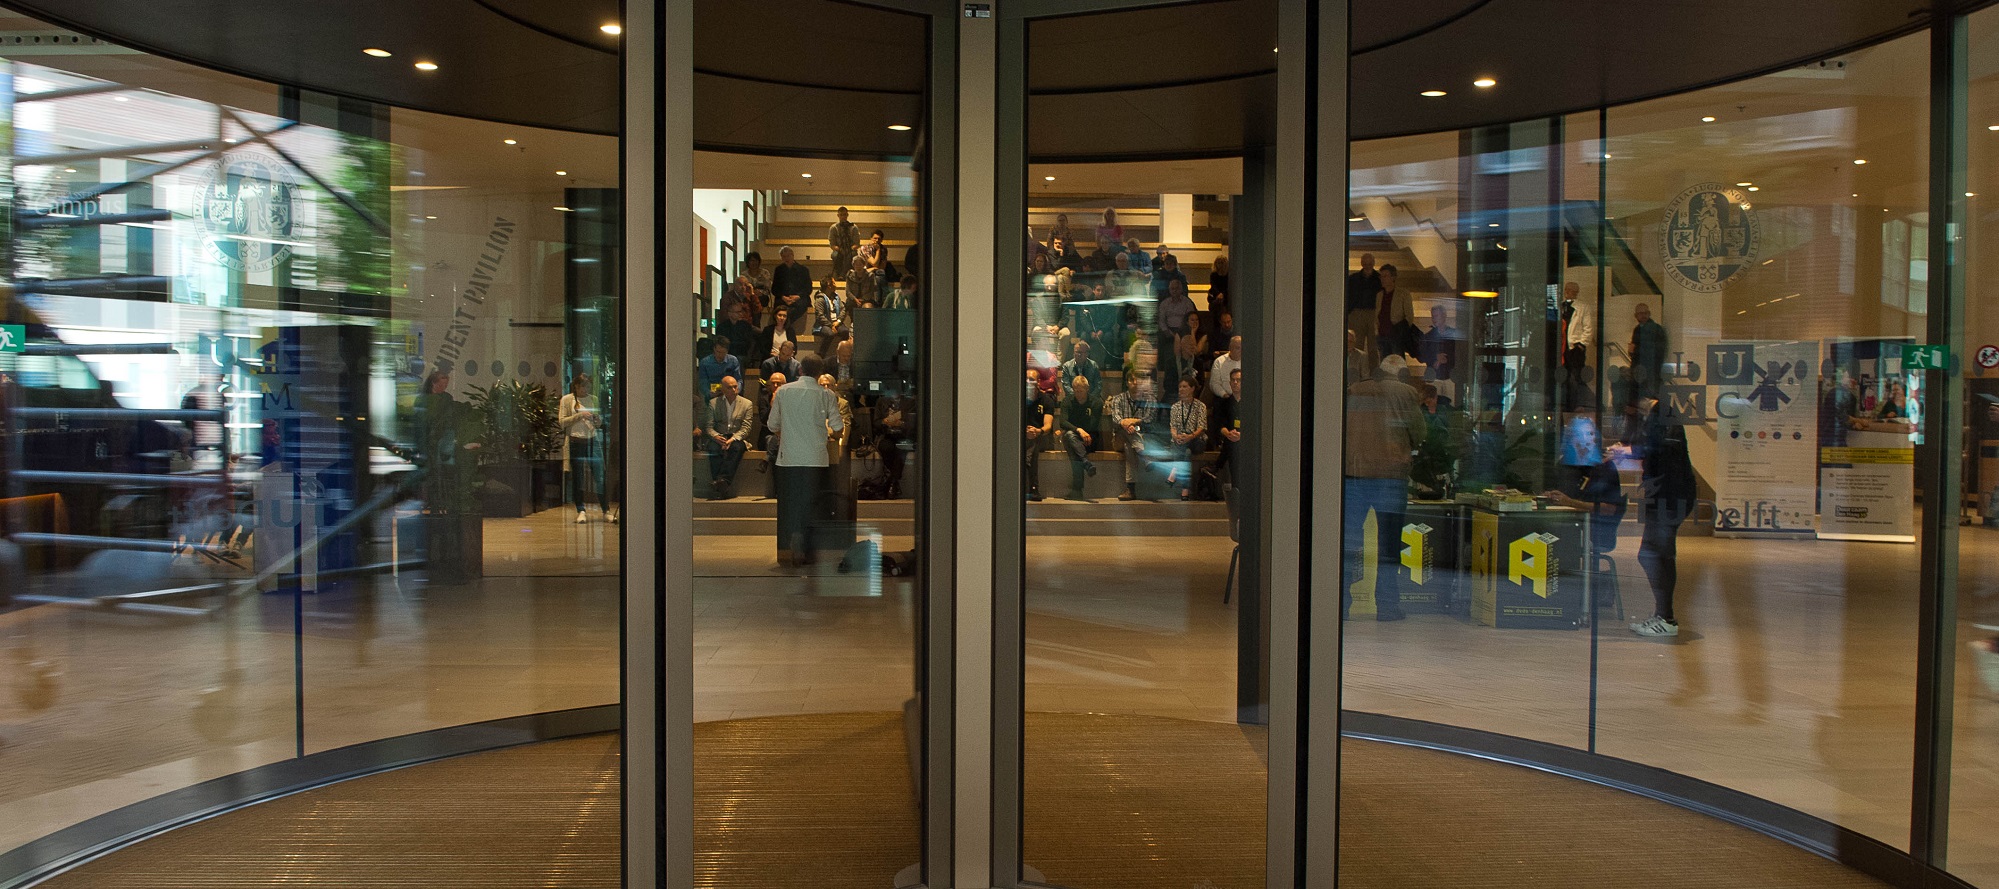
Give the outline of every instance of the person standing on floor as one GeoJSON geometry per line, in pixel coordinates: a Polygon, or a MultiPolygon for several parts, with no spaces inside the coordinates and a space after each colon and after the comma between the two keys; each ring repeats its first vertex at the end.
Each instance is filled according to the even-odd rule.
{"type": "Polygon", "coordinates": [[[1365,521],[1370,510],[1376,514],[1375,595],[1377,621],[1397,621],[1405,617],[1400,605],[1398,572],[1402,518],[1406,508],[1413,455],[1426,439],[1428,429],[1417,391],[1402,380],[1408,369],[1405,357],[1393,353],[1382,359],[1373,378],[1349,386],[1345,441],[1343,546],[1345,556],[1341,595],[1342,619],[1346,618],[1351,606],[1352,587],[1364,577],[1365,521]]]}
{"type": "Polygon", "coordinates": [[[775,465],[778,521],[778,559],[780,564],[812,564],[814,552],[811,527],[816,503],[831,463],[826,442],[828,433],[845,429],[835,395],[817,381],[823,369],[822,361],[815,356],[805,359],[801,378],[778,389],[772,400],[767,426],[776,443],[775,465]]]}
{"type": "Polygon", "coordinates": [[[1642,393],[1634,404],[1643,420],[1630,451],[1641,461],[1642,533],[1638,559],[1647,576],[1655,599],[1655,616],[1630,624],[1630,629],[1641,636],[1674,637],[1680,630],[1673,604],[1677,575],[1677,529],[1694,508],[1696,488],[1684,427],[1673,420],[1663,402],[1642,393]]]}
{"type": "Polygon", "coordinates": [[[572,502],[577,511],[575,523],[587,523],[584,495],[586,490],[597,500],[600,511],[613,521],[602,496],[602,463],[598,451],[598,432],[603,422],[591,390],[589,376],[579,373],[572,378],[570,393],[563,396],[558,405],[558,423],[564,431],[565,460],[570,469],[572,502]]]}

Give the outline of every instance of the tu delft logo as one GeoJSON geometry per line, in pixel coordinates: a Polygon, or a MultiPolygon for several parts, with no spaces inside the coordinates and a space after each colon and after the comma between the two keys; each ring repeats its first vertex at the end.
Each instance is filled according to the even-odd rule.
{"type": "Polygon", "coordinates": [[[1701,183],[1682,191],[1667,207],[1665,217],[1665,269],[1668,277],[1690,291],[1714,294],[1752,268],[1758,246],[1758,223],[1747,191],[1717,183],[1701,183]]]}
{"type": "Polygon", "coordinates": [[[232,153],[223,157],[203,190],[200,214],[208,255],[232,270],[253,272],[269,271],[291,256],[293,248],[295,188],[275,159],[259,154],[232,153]]]}

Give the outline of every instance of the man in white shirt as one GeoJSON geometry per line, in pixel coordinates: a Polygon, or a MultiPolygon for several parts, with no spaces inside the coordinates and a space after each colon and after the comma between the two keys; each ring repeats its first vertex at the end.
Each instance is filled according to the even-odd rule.
{"type": "Polygon", "coordinates": [[[1228,352],[1215,360],[1210,371],[1209,384],[1210,394],[1217,399],[1229,398],[1231,394],[1229,379],[1230,371],[1243,367],[1242,336],[1231,336],[1228,352]]]}
{"type": "Polygon", "coordinates": [[[1594,337],[1594,324],[1593,307],[1585,301],[1578,299],[1580,288],[1577,282],[1571,281],[1564,284],[1562,299],[1562,315],[1564,319],[1565,336],[1563,365],[1573,372],[1586,364],[1588,347],[1594,337]]]}
{"type": "Polygon", "coordinates": [[[801,378],[780,388],[775,394],[766,426],[776,439],[775,469],[778,506],[778,560],[781,565],[812,563],[814,552],[811,527],[815,503],[823,490],[830,461],[827,446],[828,433],[845,430],[836,396],[817,381],[824,364],[816,355],[805,359],[801,378]]]}

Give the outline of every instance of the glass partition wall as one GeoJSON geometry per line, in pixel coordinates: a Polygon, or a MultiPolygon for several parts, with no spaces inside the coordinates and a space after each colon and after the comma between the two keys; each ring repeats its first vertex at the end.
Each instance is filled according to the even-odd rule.
{"type": "MultiPolygon", "coordinates": [[[[1273,321],[1257,310],[1267,297],[1273,233],[1262,229],[1271,201],[1266,107],[1275,99],[1275,77],[1255,76],[1205,88],[1197,107],[1178,96],[1119,85],[1097,93],[1082,87],[1107,75],[1090,62],[1125,50],[1089,42],[1136,28],[1174,36],[1214,13],[1210,4],[1032,20],[1026,25],[1029,159],[1075,145],[1114,146],[1134,157],[1106,163],[1031,161],[1026,170],[1025,219],[1003,220],[1000,231],[1025,231],[1016,293],[1023,315],[1022,363],[1012,365],[1023,410],[1017,437],[1023,489],[1000,494],[1025,498],[1022,809],[1021,864],[1026,879],[1068,887],[1257,886],[1265,881],[1270,713],[1268,607],[1254,564],[1258,478],[1256,400],[1295,386],[1246,374],[1273,321]],[[1218,138],[1231,147],[1219,157],[1140,160],[1184,152],[1218,138]],[[1184,121],[1174,138],[1153,138],[1148,113],[1184,121]]],[[[1275,3],[1232,2],[1224,14],[1275,43],[1275,3]]],[[[1207,65],[1262,70],[1271,56],[1258,45],[1262,57],[1209,59],[1207,65]]]]}
{"type": "MultiPolygon", "coordinates": [[[[127,805],[220,776],[350,745],[483,720],[617,704],[621,381],[617,139],[442,116],[264,84],[112,47],[50,42],[0,60],[10,229],[0,344],[0,648],[8,693],[0,697],[0,740],[10,763],[0,778],[0,852],[127,805]]],[[[54,34],[45,24],[8,13],[6,31],[54,34]]]]}
{"type": "MultiPolygon", "coordinates": [[[[924,577],[918,570],[928,465],[928,320],[934,308],[923,240],[928,192],[922,159],[927,20],[913,14],[820,0],[790,10],[814,24],[812,39],[777,37],[770,49],[813,73],[813,85],[781,84],[783,71],[732,53],[703,59],[695,90],[694,279],[666,298],[694,300],[696,366],[664,368],[667,391],[693,398],[697,429],[670,453],[668,468],[693,475],[693,513],[695,882],[711,886],[890,887],[921,862],[922,823],[924,577]],[[759,112],[790,117],[797,128],[738,129],[734,122],[759,112]]],[[[695,25],[703,44],[733,48],[731,37],[767,26],[768,6],[712,2],[696,6],[695,25]]]]}

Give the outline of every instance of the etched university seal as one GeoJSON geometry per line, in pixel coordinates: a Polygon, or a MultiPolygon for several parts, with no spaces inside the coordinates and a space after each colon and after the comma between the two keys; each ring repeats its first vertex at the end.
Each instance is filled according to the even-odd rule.
{"type": "Polygon", "coordinates": [[[1703,293],[1717,292],[1752,268],[1758,247],[1758,225],[1747,191],[1717,183],[1703,183],[1685,189],[1665,208],[1664,265],[1667,276],[1686,289],[1703,293]]]}
{"type": "Polygon", "coordinates": [[[255,272],[269,271],[290,256],[293,250],[294,204],[295,189],[276,160],[259,154],[233,152],[223,156],[204,189],[200,213],[207,254],[230,269],[255,272]]]}

